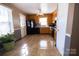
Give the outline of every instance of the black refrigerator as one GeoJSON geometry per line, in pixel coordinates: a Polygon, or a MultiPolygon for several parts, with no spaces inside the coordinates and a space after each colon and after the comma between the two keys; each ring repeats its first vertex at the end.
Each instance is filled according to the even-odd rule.
{"type": "Polygon", "coordinates": [[[37,26],[37,25],[33,19],[29,20],[26,20],[26,24],[27,28],[26,26],[27,30],[27,35],[32,34],[39,34],[39,32],[40,32],[38,27],[37,26]]]}

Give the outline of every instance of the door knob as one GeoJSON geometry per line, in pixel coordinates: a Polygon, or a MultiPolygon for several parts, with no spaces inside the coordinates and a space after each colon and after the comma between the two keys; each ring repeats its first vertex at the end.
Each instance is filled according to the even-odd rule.
{"type": "Polygon", "coordinates": [[[58,31],[60,30],[56,28],[55,30],[58,31]]]}

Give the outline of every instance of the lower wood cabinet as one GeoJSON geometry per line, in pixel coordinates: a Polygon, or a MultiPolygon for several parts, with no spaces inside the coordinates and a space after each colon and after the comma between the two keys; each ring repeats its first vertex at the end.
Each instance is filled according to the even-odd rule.
{"type": "Polygon", "coordinates": [[[40,27],[40,34],[50,34],[51,32],[50,28],[48,27],[40,27]]]}

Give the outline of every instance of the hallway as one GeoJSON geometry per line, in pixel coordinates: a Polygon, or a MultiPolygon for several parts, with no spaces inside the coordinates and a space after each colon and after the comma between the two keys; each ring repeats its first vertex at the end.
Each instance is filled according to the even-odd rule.
{"type": "Polygon", "coordinates": [[[24,38],[16,42],[16,45],[14,49],[5,53],[4,56],[59,56],[60,55],[54,45],[54,42],[51,36],[49,35],[29,35],[24,38]]]}

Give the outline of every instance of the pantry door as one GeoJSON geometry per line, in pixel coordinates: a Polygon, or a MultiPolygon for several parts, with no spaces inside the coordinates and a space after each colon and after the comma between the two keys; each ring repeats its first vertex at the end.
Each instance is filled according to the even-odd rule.
{"type": "Polygon", "coordinates": [[[62,4],[58,4],[58,8],[57,17],[57,31],[56,42],[56,46],[61,55],[64,55],[64,51],[65,41],[66,27],[67,23],[68,9],[68,4],[66,3],[60,3],[62,4]]]}

